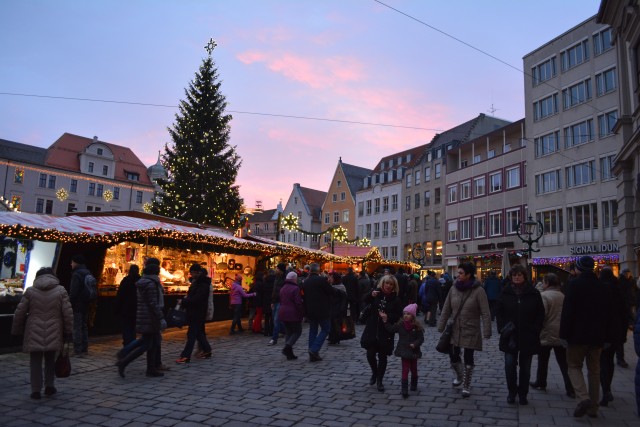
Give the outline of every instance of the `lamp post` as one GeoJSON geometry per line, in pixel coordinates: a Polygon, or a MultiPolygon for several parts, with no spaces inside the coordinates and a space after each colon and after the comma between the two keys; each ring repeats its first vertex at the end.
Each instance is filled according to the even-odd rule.
{"type": "Polygon", "coordinates": [[[423,263],[426,259],[426,252],[425,250],[420,243],[414,243],[412,247],[408,249],[409,255],[409,256],[419,264],[420,264],[421,268],[423,267],[423,263]]]}
{"type": "Polygon", "coordinates": [[[532,274],[532,268],[531,261],[533,252],[540,252],[540,248],[534,250],[533,245],[539,241],[544,232],[544,227],[541,221],[537,220],[537,221],[532,218],[530,213],[526,222],[519,221],[517,225],[516,232],[518,237],[527,247],[523,249],[527,254],[527,271],[529,276],[529,280],[533,281],[532,274]]]}

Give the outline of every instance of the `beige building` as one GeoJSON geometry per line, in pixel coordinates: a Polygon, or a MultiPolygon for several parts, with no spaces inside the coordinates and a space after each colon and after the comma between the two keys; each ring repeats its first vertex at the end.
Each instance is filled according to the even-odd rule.
{"type": "Polygon", "coordinates": [[[638,0],[622,1],[602,0],[596,22],[611,25],[615,31],[613,43],[617,54],[619,88],[617,92],[619,107],[618,121],[613,130],[621,137],[622,145],[614,160],[614,172],[617,177],[617,196],[619,221],[618,226],[619,236],[620,268],[630,268],[635,277],[640,273],[640,267],[638,261],[638,253],[640,249],[640,6],[638,0]]]}
{"type": "Polygon", "coordinates": [[[614,160],[622,145],[623,136],[615,134],[614,127],[619,116],[619,71],[615,50],[612,45],[612,32],[608,25],[598,24],[594,16],[555,38],[524,57],[525,81],[525,121],[530,159],[527,163],[529,213],[544,223],[544,234],[540,242],[541,252],[534,255],[533,264],[552,264],[566,270],[570,262],[585,254],[592,255],[600,265],[608,264],[617,269],[619,259],[618,230],[618,179],[612,169],[614,160]]]}

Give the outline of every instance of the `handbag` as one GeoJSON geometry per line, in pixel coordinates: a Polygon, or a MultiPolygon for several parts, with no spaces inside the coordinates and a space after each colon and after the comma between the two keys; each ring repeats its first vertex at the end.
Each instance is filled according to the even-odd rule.
{"type": "Polygon", "coordinates": [[[514,322],[510,321],[506,324],[505,324],[499,332],[500,334],[500,342],[506,350],[506,352],[512,353],[517,351],[518,345],[516,339],[516,327],[514,322]]]}
{"type": "Polygon", "coordinates": [[[178,302],[175,308],[170,309],[167,314],[166,321],[168,327],[176,327],[181,328],[187,323],[186,312],[180,308],[180,302],[178,302]]]}
{"type": "Polygon", "coordinates": [[[368,303],[370,304],[366,304],[359,314],[358,320],[360,324],[366,323],[367,320],[370,316],[373,309],[373,303],[368,303]]]}
{"type": "Polygon", "coordinates": [[[448,322],[445,328],[440,337],[436,346],[436,351],[441,352],[439,353],[449,354],[451,350],[451,342],[453,325],[457,319],[457,318],[470,294],[470,290],[468,295],[464,298],[452,320],[448,322]]]}
{"type": "Polygon", "coordinates": [[[54,370],[56,378],[66,378],[70,376],[71,370],[71,366],[69,352],[69,344],[67,341],[66,348],[64,344],[55,362],[54,370]]]}
{"type": "Polygon", "coordinates": [[[355,330],[355,325],[353,320],[351,316],[347,316],[342,319],[340,333],[340,340],[347,340],[355,338],[356,335],[355,330]]]}

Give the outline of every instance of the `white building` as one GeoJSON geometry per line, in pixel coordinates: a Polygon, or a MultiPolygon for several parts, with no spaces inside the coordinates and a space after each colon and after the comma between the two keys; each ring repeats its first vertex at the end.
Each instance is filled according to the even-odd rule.
{"type": "MultiPolygon", "coordinates": [[[[322,205],[328,193],[301,186],[299,183],[295,183],[286,204],[282,216],[284,217],[290,214],[298,217],[298,227],[303,230],[313,233],[320,233],[322,229],[321,217],[322,205]]],[[[299,246],[312,249],[319,249],[321,244],[322,239],[315,235],[311,235],[300,231],[295,231],[283,230],[284,232],[282,240],[288,243],[293,243],[299,246]]]]}

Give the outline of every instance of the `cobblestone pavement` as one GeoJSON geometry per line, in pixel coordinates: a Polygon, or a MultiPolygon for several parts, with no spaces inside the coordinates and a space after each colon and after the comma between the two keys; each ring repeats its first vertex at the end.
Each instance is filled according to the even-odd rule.
{"type": "MultiPolygon", "coordinates": [[[[633,378],[636,358],[631,341],[626,344],[626,356],[631,368],[616,368],[613,387],[614,401],[600,410],[598,418],[573,418],[572,414],[577,402],[565,396],[561,376],[552,357],[547,392],[531,390],[528,406],[507,405],[502,353],[497,350],[497,335],[485,343],[485,351],[477,353],[471,398],[464,399],[449,385],[452,377],[447,357],[434,351],[437,335],[433,327],[427,329],[424,357],[418,363],[419,389],[404,400],[400,394],[400,363],[398,358],[391,356],[385,381],[386,391],[381,393],[368,384],[370,372],[357,338],[334,346],[324,346],[321,352],[324,361],[310,363],[306,351],[306,327],[294,350],[301,358],[289,362],[280,353],[282,346],[267,346],[268,338],[248,332],[231,336],[227,335],[229,321],[207,325],[207,333],[214,351],[213,358],[179,366],[174,363],[184,345],[186,330],[170,330],[164,334],[163,362],[172,368],[161,378],[146,378],[144,356],[128,367],[125,379],[120,378],[113,364],[121,340],[116,336],[91,338],[89,356],[72,358],[72,375],[68,379],[56,379],[57,394],[38,401],[29,398],[28,355],[21,353],[0,355],[2,370],[0,374],[0,426],[200,426],[204,425],[225,426],[265,425],[274,426],[396,426],[403,425],[448,426],[587,426],[639,426],[640,420],[636,414],[633,378]]],[[[357,326],[359,336],[364,326],[357,326]]]]}

